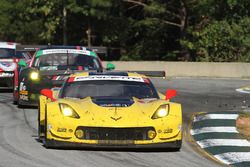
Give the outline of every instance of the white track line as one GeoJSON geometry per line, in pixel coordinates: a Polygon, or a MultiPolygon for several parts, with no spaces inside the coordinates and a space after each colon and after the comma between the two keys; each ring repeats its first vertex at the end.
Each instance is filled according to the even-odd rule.
{"type": "Polygon", "coordinates": [[[243,93],[250,93],[250,86],[242,88],[240,88],[236,89],[236,91],[243,93]]]}
{"type": "Polygon", "coordinates": [[[235,129],[237,128],[233,126],[231,127],[205,127],[197,129],[191,129],[190,132],[191,135],[195,135],[205,133],[221,132],[226,133],[238,133],[237,129],[235,129]]]}
{"type": "Polygon", "coordinates": [[[216,146],[241,146],[250,147],[250,142],[244,139],[204,139],[206,140],[197,141],[197,143],[201,146],[199,147],[204,148],[216,146]]]}
{"type": "Polygon", "coordinates": [[[235,120],[238,116],[238,114],[208,114],[204,115],[201,115],[194,117],[194,122],[201,121],[201,120],[216,119],[223,119],[228,120],[232,119],[230,120],[235,120]]]}
{"type": "Polygon", "coordinates": [[[242,162],[246,162],[246,161],[250,162],[250,152],[229,152],[227,153],[226,153],[215,155],[216,158],[224,163],[230,165],[228,164],[233,164],[242,162]]]}

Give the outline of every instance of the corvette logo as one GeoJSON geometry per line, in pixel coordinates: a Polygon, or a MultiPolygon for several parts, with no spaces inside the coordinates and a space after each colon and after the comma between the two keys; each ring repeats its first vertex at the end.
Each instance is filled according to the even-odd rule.
{"type": "Polygon", "coordinates": [[[117,121],[121,119],[122,117],[121,116],[116,118],[114,117],[109,117],[115,121],[117,121]]]}

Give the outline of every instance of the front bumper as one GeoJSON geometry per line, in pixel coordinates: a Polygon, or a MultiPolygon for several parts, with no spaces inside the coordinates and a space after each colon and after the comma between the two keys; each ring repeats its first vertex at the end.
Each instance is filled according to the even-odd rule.
{"type": "Polygon", "coordinates": [[[27,106],[36,107],[38,106],[38,101],[40,94],[31,94],[36,98],[32,99],[31,100],[30,96],[27,96],[28,99],[26,100],[27,99],[22,99],[23,98],[27,98],[23,95],[19,95],[21,96],[18,98],[22,98],[20,99],[19,100],[19,105],[27,106]]]}
{"type": "Polygon", "coordinates": [[[57,141],[52,139],[48,140],[47,138],[45,145],[46,147],[51,148],[77,148],[96,149],[155,149],[159,150],[164,149],[166,152],[166,149],[175,149],[179,150],[181,147],[182,140],[177,140],[176,141],[160,143],[146,144],[133,144],[115,145],[108,144],[110,145],[104,144],[94,144],[80,143],[64,141],[57,141]]]}
{"type": "Polygon", "coordinates": [[[0,87],[4,87],[13,88],[13,79],[14,73],[12,72],[7,73],[11,75],[9,76],[0,76],[0,87]]]}

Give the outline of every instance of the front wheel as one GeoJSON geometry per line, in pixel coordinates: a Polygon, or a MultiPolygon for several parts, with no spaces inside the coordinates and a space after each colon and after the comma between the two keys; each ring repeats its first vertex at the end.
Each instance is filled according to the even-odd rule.
{"type": "Polygon", "coordinates": [[[180,151],[182,144],[182,140],[177,140],[176,142],[176,146],[174,150],[176,151],[180,151]]]}

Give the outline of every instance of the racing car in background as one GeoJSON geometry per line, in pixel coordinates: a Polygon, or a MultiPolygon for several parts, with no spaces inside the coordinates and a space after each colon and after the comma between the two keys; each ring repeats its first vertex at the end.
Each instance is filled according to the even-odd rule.
{"type": "Polygon", "coordinates": [[[27,52],[21,51],[17,51],[16,49],[17,43],[4,42],[0,42],[0,87],[14,88],[13,87],[13,83],[14,73],[16,73],[18,69],[18,65],[17,65],[20,60],[24,61],[28,65],[31,60],[31,55],[27,52]]]}
{"type": "Polygon", "coordinates": [[[181,147],[182,139],[182,113],[181,104],[171,102],[170,99],[176,95],[176,90],[167,90],[165,96],[157,91],[148,77],[136,73],[120,72],[105,72],[101,73],[95,72],[81,72],[83,73],[72,74],[65,82],[60,90],[56,89],[42,89],[40,99],[38,117],[38,133],[39,137],[43,142],[45,147],[49,148],[74,147],[89,147],[94,148],[98,147],[111,148],[156,148],[160,149],[173,148],[178,151],[181,147]]]}
{"type": "MultiPolygon", "coordinates": [[[[27,65],[24,61],[20,61],[18,64],[21,68],[20,72],[17,79],[14,83],[16,84],[13,95],[14,97],[14,103],[16,103],[20,106],[37,106],[40,93],[40,90],[46,88],[61,87],[63,82],[70,74],[81,71],[103,71],[103,67],[100,60],[95,52],[91,50],[84,47],[76,46],[46,46],[36,51],[29,65],[27,65]]],[[[111,63],[107,65],[108,70],[114,69],[114,67],[111,63]]]]}

